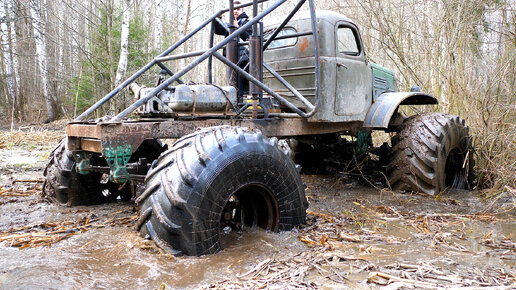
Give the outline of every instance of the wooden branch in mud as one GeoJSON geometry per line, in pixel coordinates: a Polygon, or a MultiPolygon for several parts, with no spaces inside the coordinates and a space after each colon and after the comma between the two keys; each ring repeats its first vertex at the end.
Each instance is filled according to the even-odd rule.
{"type": "Polygon", "coordinates": [[[357,242],[355,243],[362,242],[362,240],[359,236],[350,234],[343,231],[339,234],[340,239],[343,240],[351,242],[357,242]]]}
{"type": "Polygon", "coordinates": [[[379,277],[388,280],[387,284],[389,284],[391,281],[400,282],[418,287],[427,288],[437,288],[440,286],[437,284],[408,279],[401,278],[399,277],[384,273],[378,272],[371,272],[369,275],[368,282],[383,285],[382,283],[377,281],[375,278],[379,277]]]}
{"type": "Polygon", "coordinates": [[[329,221],[330,222],[335,222],[335,217],[327,214],[322,213],[318,213],[310,211],[305,212],[309,215],[312,215],[323,218],[329,221]]]}
{"type": "Polygon", "coordinates": [[[421,276],[422,274],[421,270],[429,271],[439,275],[444,275],[444,272],[438,270],[429,266],[421,265],[413,265],[402,263],[398,266],[404,269],[407,269],[421,272],[421,276]]]}
{"type": "Polygon", "coordinates": [[[28,192],[21,193],[13,192],[15,193],[8,192],[4,192],[0,193],[0,196],[3,197],[24,197],[31,196],[37,193],[36,191],[26,191],[28,192]]]}
{"type": "Polygon", "coordinates": [[[25,189],[20,189],[14,186],[9,188],[5,188],[2,186],[0,186],[0,197],[25,197],[35,195],[39,193],[41,189],[40,185],[34,185],[33,183],[37,183],[39,184],[41,182],[38,180],[30,180],[30,182],[27,180],[23,180],[25,181],[20,180],[16,181],[17,180],[13,181],[13,185],[17,183],[29,183],[33,184],[29,187],[23,188],[25,189]]]}
{"type": "Polygon", "coordinates": [[[18,183],[44,183],[44,180],[42,179],[32,179],[28,180],[15,180],[11,183],[13,184],[18,183]]]}
{"type": "Polygon", "coordinates": [[[247,272],[243,274],[239,275],[236,276],[239,278],[241,278],[249,275],[252,273],[256,273],[254,274],[261,272],[265,267],[265,266],[271,262],[272,262],[272,258],[271,260],[270,258],[263,261],[253,268],[247,272]]]}
{"type": "Polygon", "coordinates": [[[111,218],[104,220],[89,218],[85,218],[74,221],[51,222],[25,226],[16,228],[12,228],[4,232],[0,232],[0,243],[6,243],[6,246],[11,247],[26,248],[44,246],[49,246],[76,234],[81,233],[93,228],[99,228],[116,225],[132,224],[137,218],[137,216],[125,217],[111,218]]]}
{"type": "Polygon", "coordinates": [[[344,261],[365,261],[367,262],[368,260],[362,257],[362,258],[351,256],[341,252],[330,252],[322,254],[322,257],[325,259],[330,259],[334,260],[336,259],[344,261]]]}
{"type": "Polygon", "coordinates": [[[279,289],[316,289],[316,284],[306,280],[306,276],[311,269],[318,268],[322,271],[329,272],[317,266],[317,263],[323,263],[325,259],[319,258],[301,256],[309,253],[303,253],[295,256],[295,259],[283,260],[278,260],[273,258],[269,258],[262,261],[245,273],[236,275],[235,279],[225,280],[215,283],[203,288],[204,289],[220,288],[221,289],[229,288],[234,289],[264,289],[268,288],[279,289]]]}

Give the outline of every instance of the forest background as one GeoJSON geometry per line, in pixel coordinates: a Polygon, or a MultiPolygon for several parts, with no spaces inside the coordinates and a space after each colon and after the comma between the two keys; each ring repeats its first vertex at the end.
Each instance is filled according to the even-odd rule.
{"type": "MultiPolygon", "coordinates": [[[[516,48],[515,19],[516,0],[365,0],[361,1],[341,0],[317,0],[317,9],[326,9],[341,13],[352,19],[360,28],[366,51],[371,60],[394,71],[399,80],[399,90],[407,90],[415,84],[439,98],[440,104],[424,110],[436,110],[461,116],[467,121],[475,144],[476,174],[480,188],[489,188],[490,195],[505,191],[516,192],[516,98],[514,89],[516,78],[516,48]]],[[[226,0],[193,1],[185,0],[4,0],[0,4],[0,122],[12,129],[15,123],[49,122],[59,118],[72,119],[119,84],[123,80],[179,39],[203,20],[229,4],[226,0]]],[[[130,93],[125,93],[105,107],[95,117],[118,112],[133,101],[130,93]]],[[[208,47],[209,31],[205,29],[179,51],[193,51],[208,47]]],[[[207,71],[205,65],[200,65],[183,79],[203,83],[207,71]]],[[[298,2],[289,0],[271,17],[283,15],[298,2]]],[[[154,84],[157,70],[138,81],[142,84],[154,84]]],[[[219,83],[224,83],[224,69],[218,66],[216,75],[219,83]]],[[[173,72],[185,65],[185,60],[170,64],[173,72]]],[[[260,4],[261,8],[267,8],[273,1],[260,4]]]]}

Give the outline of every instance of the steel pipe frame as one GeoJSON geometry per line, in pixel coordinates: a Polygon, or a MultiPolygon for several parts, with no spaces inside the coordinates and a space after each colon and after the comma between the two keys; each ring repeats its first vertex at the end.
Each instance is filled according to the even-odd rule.
{"type": "MultiPolygon", "coordinates": [[[[212,48],[210,49],[188,65],[182,70],[172,76],[150,92],[143,98],[140,99],[124,110],[109,121],[108,123],[120,122],[125,117],[137,108],[145,103],[173,82],[178,79],[207,58],[217,52],[221,48],[250,27],[254,24],[257,23],[264,17],[288,0],[278,0],[270,7],[258,15],[243,26],[240,27],[212,48]]],[[[214,17],[218,17],[219,12],[210,18],[212,22],[214,17]]],[[[206,21],[203,27],[208,24],[206,21]]],[[[240,7],[240,5],[235,7],[240,7]]]]}
{"type": "MultiPolygon", "coordinates": [[[[272,94],[268,91],[264,89],[266,91],[288,107],[300,115],[300,116],[308,118],[314,114],[319,106],[320,78],[320,73],[319,50],[315,12],[315,7],[312,0],[309,0],[312,24],[312,33],[299,33],[305,35],[313,35],[316,42],[315,51],[315,67],[316,71],[315,75],[316,79],[315,97],[316,105],[312,104],[291,85],[268,65],[263,62],[263,66],[277,79],[299,99],[311,110],[307,113],[304,113],[285,99],[274,92],[274,94],[272,94]]],[[[276,40],[276,37],[279,33],[286,25],[307,0],[301,0],[282,23],[278,26],[267,41],[263,46],[264,51],[272,41],[276,40]]],[[[254,78],[247,78],[251,76],[244,71],[249,65],[243,70],[239,69],[238,71],[243,74],[246,79],[253,82],[258,81],[254,78]]],[[[279,39],[294,37],[290,35],[286,37],[279,37],[279,39]]],[[[226,64],[229,65],[226,61],[221,60],[226,64]]]]}
{"type": "MultiPolygon", "coordinates": [[[[313,35],[316,43],[315,50],[315,76],[316,80],[315,89],[315,100],[317,104],[313,105],[292,86],[269,66],[265,63],[263,63],[265,68],[298,98],[311,110],[308,114],[299,114],[302,116],[308,118],[314,114],[319,106],[320,82],[320,72],[319,49],[317,33],[315,9],[315,5],[313,4],[313,0],[308,0],[309,2],[312,26],[312,33],[297,33],[300,35],[313,35]]],[[[262,51],[263,51],[275,40],[293,37],[293,35],[283,36],[276,38],[279,33],[299,10],[306,1],[307,0],[300,0],[298,3],[285,19],[274,31],[263,46],[262,51]]],[[[285,99],[279,98],[273,95],[275,97],[290,108],[292,104],[285,99]]],[[[248,68],[249,64],[244,69],[244,70],[248,68]]]]}
{"type": "Polygon", "coordinates": [[[266,92],[276,98],[282,103],[295,112],[301,116],[307,118],[309,115],[302,111],[298,108],[276,93],[258,80],[235,64],[230,62],[227,58],[216,52],[212,54],[225,64],[229,66],[245,77],[247,79],[252,82],[266,92]]]}
{"type": "MultiPolygon", "coordinates": [[[[248,47],[249,53],[249,60],[250,68],[249,70],[252,76],[257,79],[261,82],[263,82],[260,72],[260,68],[263,64],[262,60],[263,56],[262,52],[262,48],[260,44],[262,42],[263,30],[259,36],[258,31],[258,22],[252,26],[252,33],[249,39],[249,43],[248,47]]],[[[252,96],[253,100],[260,98],[260,89],[256,86],[250,83],[249,91],[252,96]]],[[[258,10],[257,2],[253,2],[253,18],[257,16],[258,10]]],[[[253,105],[253,116],[255,116],[255,111],[257,110],[257,106],[253,105]]]]}
{"type": "MultiPolygon", "coordinates": [[[[316,43],[315,47],[316,77],[316,103],[312,111],[307,114],[300,110],[285,99],[277,94],[260,82],[232,63],[226,63],[224,57],[220,55],[217,51],[254,24],[273,11],[288,0],[278,0],[277,2],[251,20],[245,25],[239,28],[214,47],[205,52],[197,59],[178,73],[174,74],[165,66],[158,59],[166,56],[176,49],[197,33],[221,14],[231,10],[227,8],[220,10],[209,18],[199,26],[177,42],[134,74],[112,91],[76,118],[74,121],[81,121],[118,93],[123,89],[156,64],[166,71],[172,76],[157,87],[146,96],[131,105],[109,121],[110,123],[119,122],[125,117],[169,85],[174,81],[181,82],[179,78],[210,56],[214,55],[229,66],[238,71],[249,80],[276,98],[301,116],[307,118],[314,114],[319,105],[320,77],[319,44],[317,34],[315,7],[313,0],[309,0],[310,11],[312,26],[312,33],[316,43]]],[[[301,0],[280,27],[283,28],[293,16],[307,0],[301,0]]],[[[280,30],[279,26],[263,47],[263,51],[275,38],[280,30]]],[[[254,4],[254,1],[233,7],[238,8],[246,7],[254,4]]],[[[261,0],[256,3],[265,2],[269,0],[261,0]]]]}
{"type": "Polygon", "coordinates": [[[198,50],[200,51],[195,51],[187,53],[185,53],[169,56],[161,57],[155,59],[160,62],[166,61],[175,60],[193,57],[199,56],[209,50],[198,50]]]}
{"type": "MultiPolygon", "coordinates": [[[[300,0],[298,3],[285,19],[275,30],[272,34],[271,36],[263,46],[263,50],[267,50],[266,49],[279,33],[286,25],[291,19],[298,11],[306,1],[307,0],[300,0]]],[[[309,0],[309,1],[311,5],[313,0],[309,0]]],[[[312,18],[312,21],[315,21],[315,18],[312,18]]]]}
{"type": "MultiPolygon", "coordinates": [[[[273,40],[279,40],[283,39],[296,38],[298,37],[312,35],[312,32],[304,32],[300,33],[297,33],[285,35],[273,38],[275,39],[273,40]]],[[[247,41],[243,41],[245,42],[241,42],[239,43],[243,45],[247,45],[250,43],[247,41]]],[[[268,37],[267,40],[269,39],[268,37]]]]}
{"type": "MultiPolygon", "coordinates": [[[[154,59],[152,61],[136,72],[130,77],[93,105],[75,119],[73,121],[82,121],[93,112],[117,94],[123,89],[133,82],[144,73],[157,64],[161,68],[165,70],[170,76],[175,74],[165,66],[154,59]]],[[[221,14],[231,10],[227,8],[218,11],[199,26],[174,44],[166,50],[159,55],[157,58],[166,56],[176,49],[197,33],[221,14]]],[[[252,5],[252,1],[251,3],[242,4],[235,7],[236,8],[246,7],[247,6],[252,5]]],[[[270,0],[260,0],[259,3],[261,3],[270,0]]],[[[177,80],[180,84],[181,82],[178,77],[177,80]]]]}

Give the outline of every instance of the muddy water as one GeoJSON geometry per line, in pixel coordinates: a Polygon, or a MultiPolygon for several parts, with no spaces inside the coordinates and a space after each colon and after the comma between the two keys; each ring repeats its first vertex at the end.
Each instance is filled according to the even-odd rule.
{"type": "MultiPolygon", "coordinates": [[[[384,270],[399,264],[430,265],[443,272],[466,277],[485,277],[486,285],[496,285],[495,279],[502,272],[516,277],[516,249],[500,250],[485,246],[486,237],[495,241],[508,240],[516,242],[516,215],[513,211],[481,218],[471,218],[473,214],[496,211],[512,203],[511,198],[499,199],[496,204],[480,199],[476,193],[460,191],[446,194],[438,199],[424,196],[392,193],[361,185],[343,178],[324,176],[302,176],[308,187],[307,192],[310,203],[309,211],[336,216],[339,222],[331,223],[315,215],[309,215],[308,225],[302,229],[277,234],[251,228],[243,235],[237,235],[234,244],[218,254],[204,257],[174,257],[163,254],[152,243],[141,238],[129,223],[90,229],[47,247],[21,249],[10,247],[7,242],[0,243],[0,289],[19,289],[52,288],[64,289],[87,288],[101,288],[156,289],[163,283],[172,289],[197,288],[228,280],[237,280],[237,275],[248,271],[267,258],[291,262],[287,265],[295,266],[294,260],[305,256],[327,255],[327,262],[309,270],[306,278],[319,287],[370,288],[378,285],[366,283],[370,272],[384,270]],[[333,237],[331,232],[343,232],[360,237],[361,242],[351,242],[333,237]],[[311,236],[316,244],[301,242],[299,236],[311,236]],[[322,237],[330,238],[328,242],[318,244],[322,237]],[[331,278],[334,272],[344,279],[331,278]],[[354,258],[337,259],[341,255],[354,258]]],[[[37,195],[26,197],[0,198],[0,233],[16,227],[51,222],[95,218],[98,225],[114,217],[132,217],[137,212],[133,204],[121,202],[97,206],[68,208],[41,201],[37,195]]],[[[39,178],[44,164],[41,160],[46,151],[42,148],[28,153],[4,150],[0,153],[1,185],[8,188],[15,179],[39,178]],[[5,156],[28,156],[30,167],[8,166],[5,160],[23,160],[5,156]]],[[[510,280],[503,285],[510,285],[510,280]]]]}
{"type": "MultiPolygon", "coordinates": [[[[227,249],[216,255],[204,257],[175,257],[164,255],[149,242],[145,241],[129,225],[89,230],[53,245],[49,248],[31,248],[25,249],[9,248],[4,245],[0,249],[0,288],[104,288],[158,288],[162,282],[174,288],[192,288],[238,274],[245,271],[257,261],[275,255],[304,251],[304,245],[297,240],[295,233],[289,232],[277,234],[268,233],[261,230],[252,230],[239,238],[227,249]]],[[[118,203],[94,207],[79,207],[71,211],[55,205],[42,203],[32,205],[28,202],[16,202],[2,207],[1,230],[5,229],[6,224],[13,225],[32,224],[48,221],[81,219],[94,213],[102,219],[110,217],[112,213],[123,210],[132,209],[133,205],[126,203],[118,203]],[[20,214],[24,218],[16,218],[20,214]]]]}
{"type": "MultiPolygon", "coordinates": [[[[42,247],[21,249],[8,247],[8,242],[0,244],[0,289],[63,288],[67,289],[86,288],[157,288],[163,283],[173,288],[195,288],[248,270],[257,261],[276,255],[285,255],[306,250],[302,242],[298,241],[296,232],[270,233],[257,229],[250,229],[243,235],[236,235],[231,246],[218,254],[205,257],[176,257],[165,255],[150,242],[141,238],[131,225],[115,226],[88,230],[57,243],[49,247],[42,247]]],[[[82,206],[69,208],[42,201],[37,195],[27,197],[5,198],[0,197],[0,232],[5,232],[12,228],[51,222],[80,220],[95,215],[99,224],[112,217],[134,216],[138,212],[133,203],[119,202],[97,206],[86,207],[82,206]]],[[[1,167],[0,186],[9,187],[14,180],[40,179],[48,148],[34,149],[29,152],[21,149],[5,150],[0,151],[0,163],[1,167]]]]}

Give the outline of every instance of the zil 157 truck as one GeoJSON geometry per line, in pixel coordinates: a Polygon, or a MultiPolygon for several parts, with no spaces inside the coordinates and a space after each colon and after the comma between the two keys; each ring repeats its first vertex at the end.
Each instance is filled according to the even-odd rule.
{"type": "Polygon", "coordinates": [[[336,13],[316,10],[312,0],[302,0],[274,26],[263,26],[263,19],[287,0],[255,1],[236,6],[229,0],[229,8],[218,11],[198,27],[151,61],[74,120],[67,125],[66,136],[52,152],[45,172],[44,194],[50,199],[65,205],[93,204],[121,198],[134,200],[139,207],[140,217],[135,226],[142,236],[153,240],[162,248],[174,254],[203,255],[219,252],[228,229],[257,226],[270,231],[288,230],[305,222],[307,201],[295,155],[311,144],[331,144],[335,147],[352,145],[355,153],[383,154],[385,174],[392,189],[424,193],[434,195],[448,188],[467,188],[471,182],[473,164],[471,138],[464,120],[459,117],[441,113],[426,113],[405,117],[400,112],[400,106],[438,104],[436,97],[418,91],[398,92],[396,79],[391,71],[367,60],[358,27],[350,19],[336,13]],[[241,27],[227,27],[227,37],[216,43],[214,36],[214,21],[220,21],[219,15],[235,8],[251,6],[253,12],[249,22],[241,27]],[[115,116],[88,121],[88,116],[124,89],[131,89],[135,95],[135,102],[115,116]],[[210,46],[200,51],[178,53],[177,49],[202,29],[210,29],[210,46]],[[207,80],[201,84],[190,84],[181,78],[202,62],[207,62],[207,80]],[[371,133],[375,130],[391,132],[393,137],[389,146],[376,150],[372,146],[371,133]],[[161,70],[156,87],[140,86],[134,81],[156,66],[161,70]],[[227,71],[227,83],[221,86],[213,83],[213,59],[223,64],[227,71]],[[237,65],[239,46],[246,46],[249,52],[249,65],[245,70],[237,65]],[[245,98],[239,98],[236,90],[238,74],[250,82],[245,98]],[[180,71],[172,72],[167,64],[182,59],[190,59],[180,71]],[[238,41],[238,35],[251,27],[253,33],[247,42],[238,41]],[[166,139],[176,140],[169,148],[160,141],[166,139]],[[268,2],[267,8],[259,11],[260,2],[268,2]],[[343,136],[351,136],[355,142],[344,141],[343,136]],[[299,12],[303,6],[308,6],[304,13],[299,12]]]}

